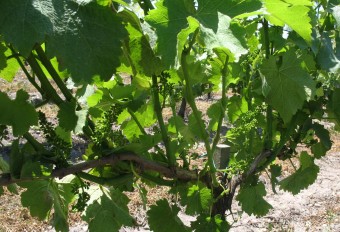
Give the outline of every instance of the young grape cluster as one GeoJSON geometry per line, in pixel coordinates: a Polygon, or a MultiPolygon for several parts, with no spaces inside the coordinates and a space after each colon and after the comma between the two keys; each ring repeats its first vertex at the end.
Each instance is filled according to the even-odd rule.
{"type": "Polygon", "coordinates": [[[122,112],[124,108],[122,105],[118,104],[113,104],[110,109],[104,113],[104,115],[101,119],[96,122],[96,128],[94,134],[91,138],[94,144],[99,147],[103,146],[108,148],[109,147],[118,147],[122,146],[128,142],[128,141],[122,133],[122,131],[118,129],[114,130],[113,126],[117,121],[118,115],[122,112]]]}
{"type": "Polygon", "coordinates": [[[55,164],[57,168],[64,167],[68,166],[67,160],[69,157],[71,152],[72,146],[70,142],[67,142],[63,139],[58,136],[55,131],[55,127],[51,124],[53,123],[47,121],[45,114],[39,111],[38,113],[39,119],[39,125],[47,141],[48,147],[49,145],[48,150],[51,152],[52,156],[55,160],[55,164]]]}
{"type": "MultiPolygon", "coordinates": [[[[164,101],[169,97],[171,97],[174,101],[178,102],[181,98],[181,91],[179,91],[178,87],[177,89],[175,83],[172,83],[168,81],[172,78],[168,72],[162,72],[160,76],[160,79],[159,92],[162,96],[164,100],[164,101]]],[[[163,105],[164,107],[164,104],[163,105]]]]}
{"type": "Polygon", "coordinates": [[[72,185],[72,193],[78,196],[77,202],[72,206],[72,210],[80,212],[84,211],[90,198],[90,195],[85,191],[89,189],[90,184],[87,182],[82,181],[79,177],[80,181],[80,183],[76,183],[72,185]]]}
{"type": "Polygon", "coordinates": [[[252,111],[247,111],[246,113],[242,113],[237,121],[237,126],[231,129],[235,135],[245,135],[250,133],[250,131],[256,128],[257,130],[258,135],[262,135],[262,128],[257,128],[259,115],[261,112],[261,111],[260,107],[258,107],[252,111]]]}

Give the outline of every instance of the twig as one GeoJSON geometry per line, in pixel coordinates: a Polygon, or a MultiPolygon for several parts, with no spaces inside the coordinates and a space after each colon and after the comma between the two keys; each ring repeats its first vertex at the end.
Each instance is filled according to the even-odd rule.
{"type": "Polygon", "coordinates": [[[164,177],[171,178],[175,178],[182,181],[186,181],[197,180],[198,176],[195,171],[190,171],[180,168],[176,168],[175,173],[173,170],[174,166],[170,168],[164,165],[141,157],[133,153],[126,153],[122,154],[112,154],[108,156],[95,160],[85,162],[73,165],[69,167],[53,170],[50,176],[32,177],[27,178],[15,179],[11,177],[10,173],[5,173],[0,175],[0,186],[5,186],[10,184],[42,179],[53,178],[62,178],[68,175],[78,173],[82,171],[101,166],[110,165],[115,165],[121,161],[130,161],[134,162],[138,164],[145,170],[150,170],[155,171],[161,173],[164,177]]]}
{"type": "Polygon", "coordinates": [[[230,210],[231,206],[232,200],[235,193],[237,187],[246,179],[250,176],[257,172],[258,170],[257,168],[260,163],[265,159],[271,156],[272,155],[272,151],[268,150],[265,150],[258,155],[251,164],[250,167],[247,172],[246,172],[242,175],[238,175],[232,178],[230,182],[229,183],[229,187],[228,187],[230,190],[228,197],[228,207],[230,210]]]}

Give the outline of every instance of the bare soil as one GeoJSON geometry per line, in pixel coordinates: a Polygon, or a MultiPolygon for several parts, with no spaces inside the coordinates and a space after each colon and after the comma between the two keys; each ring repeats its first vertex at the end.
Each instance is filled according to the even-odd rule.
{"type": "MultiPolygon", "coordinates": [[[[240,213],[235,218],[235,222],[231,231],[238,232],[267,231],[340,231],[340,152],[332,152],[316,162],[320,167],[320,171],[316,182],[307,189],[294,196],[279,189],[275,195],[271,190],[271,185],[269,180],[265,178],[262,180],[265,182],[268,193],[266,199],[273,207],[269,214],[262,218],[258,218],[245,214],[241,214],[241,211],[236,211],[240,213]]],[[[240,210],[235,201],[236,209],[240,210]]],[[[231,215],[227,218],[231,219],[231,215]]]]}

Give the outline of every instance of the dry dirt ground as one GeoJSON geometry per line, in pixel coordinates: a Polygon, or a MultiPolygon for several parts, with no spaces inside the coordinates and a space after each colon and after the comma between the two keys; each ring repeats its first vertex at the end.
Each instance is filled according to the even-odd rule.
{"type": "Polygon", "coordinates": [[[316,162],[320,167],[320,171],[316,182],[307,189],[294,196],[292,194],[279,190],[276,195],[271,191],[270,182],[264,179],[268,193],[266,199],[273,207],[269,214],[262,218],[257,218],[253,216],[243,215],[238,215],[237,218],[238,221],[234,223],[232,231],[239,232],[262,231],[324,231],[340,232],[340,152],[330,152],[327,156],[316,162]]]}
{"type": "MultiPolygon", "coordinates": [[[[304,190],[295,196],[279,190],[278,194],[274,194],[271,190],[270,182],[265,174],[261,179],[265,184],[268,192],[266,199],[273,207],[269,214],[262,218],[258,218],[241,213],[240,208],[235,200],[233,207],[233,214],[227,217],[228,221],[232,224],[233,228],[230,230],[235,232],[260,231],[329,231],[340,232],[340,134],[335,134],[331,137],[334,143],[333,149],[323,158],[316,162],[320,167],[318,178],[315,183],[306,190],[304,190]]],[[[0,197],[0,232],[11,231],[15,232],[20,231],[54,231],[47,221],[39,221],[29,215],[28,209],[22,207],[20,203],[20,196],[7,192],[0,197]]],[[[130,211],[136,218],[139,226],[135,228],[122,228],[120,232],[149,231],[145,212],[142,201],[137,193],[126,193],[131,200],[129,204],[130,211]]],[[[176,202],[175,198],[167,194],[167,188],[163,187],[159,187],[149,190],[148,195],[149,204],[155,203],[158,199],[165,198],[169,199],[169,201],[176,202]]],[[[16,89],[22,88],[29,92],[32,98],[36,97],[26,83],[17,83],[11,84],[0,82],[0,90],[13,95],[16,89]]],[[[87,231],[87,227],[81,223],[80,215],[72,213],[69,220],[70,226],[70,231],[77,232],[87,231]]],[[[188,226],[195,218],[186,215],[180,211],[179,216],[188,226]]],[[[288,176],[292,168],[288,163],[283,165],[284,176],[288,176]]],[[[201,101],[199,107],[206,108],[210,103],[206,101],[201,101]]],[[[204,152],[203,148],[197,147],[198,153],[204,152]]],[[[55,109],[52,109],[50,114],[54,114],[55,109]]]]}

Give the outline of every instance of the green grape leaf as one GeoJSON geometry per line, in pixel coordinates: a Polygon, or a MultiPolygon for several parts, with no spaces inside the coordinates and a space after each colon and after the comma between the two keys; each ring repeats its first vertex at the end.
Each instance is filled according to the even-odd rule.
{"type": "Polygon", "coordinates": [[[217,32],[213,25],[201,25],[200,30],[199,39],[204,42],[207,48],[212,50],[218,48],[220,53],[221,48],[230,57],[230,61],[238,61],[240,56],[247,53],[245,42],[244,43],[245,30],[235,22],[231,22],[231,18],[229,16],[218,13],[218,19],[217,32]]]}
{"type": "Polygon", "coordinates": [[[215,215],[213,218],[204,214],[199,214],[199,217],[198,215],[197,220],[191,223],[191,228],[196,231],[213,232],[227,232],[230,230],[230,226],[227,221],[223,220],[222,221],[221,215],[215,215]]]}
{"type": "Polygon", "coordinates": [[[331,139],[330,138],[330,134],[328,130],[322,125],[318,123],[314,122],[312,126],[313,130],[315,131],[315,135],[319,138],[321,142],[325,147],[327,150],[331,149],[332,143],[331,139]]]}
{"type": "Polygon", "coordinates": [[[97,200],[93,201],[87,208],[84,215],[82,217],[89,225],[89,231],[98,231],[105,232],[118,231],[123,225],[128,226],[133,226],[133,219],[130,215],[127,205],[129,200],[125,195],[118,190],[112,189],[108,195],[104,194],[97,200]]]}
{"type": "Polygon", "coordinates": [[[41,163],[37,162],[34,162],[30,160],[27,160],[23,165],[21,171],[21,178],[25,178],[25,177],[29,178],[36,177],[46,176],[50,175],[52,170],[52,166],[44,166],[39,164],[41,163]]]}
{"type": "Polygon", "coordinates": [[[186,43],[188,40],[189,35],[195,32],[199,26],[199,22],[194,18],[190,16],[187,19],[188,23],[188,27],[185,28],[180,31],[177,36],[177,57],[176,55],[177,66],[179,66],[180,65],[182,52],[185,47],[186,43]]]}
{"type": "Polygon", "coordinates": [[[324,156],[325,156],[327,152],[330,149],[327,149],[323,143],[319,142],[317,143],[312,145],[311,147],[311,151],[314,155],[315,158],[319,159],[324,156]]]}
{"type": "MultiPolygon", "coordinates": [[[[2,43],[2,39],[0,35],[0,71],[4,69],[7,65],[7,60],[5,52],[7,51],[7,49],[4,43],[2,43]]],[[[1,74],[0,76],[1,78],[1,74]]]]}
{"type": "MultiPolygon", "coordinates": [[[[198,126],[197,126],[200,122],[196,120],[196,118],[194,114],[192,113],[188,116],[189,121],[188,125],[191,132],[193,134],[198,138],[203,140],[204,136],[198,126]]],[[[202,118],[202,112],[200,111],[198,112],[200,117],[202,118]]]]}
{"type": "Polygon", "coordinates": [[[181,199],[181,204],[186,207],[186,208],[185,212],[190,215],[200,214],[202,213],[206,213],[209,211],[212,201],[212,197],[211,190],[206,187],[203,183],[198,183],[197,185],[193,184],[179,188],[179,192],[181,199]]]}
{"type": "Polygon", "coordinates": [[[82,82],[91,83],[95,76],[103,80],[107,80],[111,78],[115,70],[120,64],[119,55],[122,54],[121,41],[128,35],[119,17],[108,7],[99,6],[94,2],[78,3],[74,1],[68,1],[64,0],[55,2],[51,8],[54,11],[51,17],[53,24],[53,34],[47,38],[46,45],[46,52],[51,57],[56,56],[59,62],[59,68],[62,70],[66,68],[76,83],[82,82]]]}
{"type": "Polygon", "coordinates": [[[222,101],[220,100],[215,103],[210,105],[210,106],[207,111],[207,114],[211,120],[210,120],[208,128],[212,130],[212,131],[216,131],[217,129],[219,118],[222,116],[220,115],[224,116],[222,101]]]}
{"type": "Polygon", "coordinates": [[[1,155],[0,157],[0,170],[4,173],[5,173],[9,172],[9,168],[10,170],[8,162],[5,160],[4,159],[1,155]]]}
{"type": "Polygon", "coordinates": [[[54,11],[53,0],[42,1],[24,0],[14,0],[12,1],[1,1],[0,6],[1,11],[0,18],[0,32],[4,37],[5,41],[9,42],[17,48],[24,57],[27,57],[36,43],[41,43],[44,39],[46,34],[53,34],[53,25],[51,21],[54,11]]]}
{"type": "MultiPolygon", "coordinates": [[[[202,86],[202,84],[207,82],[208,78],[207,73],[205,73],[206,67],[207,69],[207,64],[203,62],[197,62],[193,56],[188,56],[187,59],[188,72],[190,79],[190,83],[192,86],[193,91],[195,96],[203,95],[202,94],[203,90],[201,86],[202,86]]],[[[183,80],[184,79],[183,75],[183,71],[181,67],[180,68],[177,73],[179,77],[183,80]]]]}
{"type": "MultiPolygon", "coordinates": [[[[328,32],[324,32],[320,40],[321,45],[320,46],[316,59],[317,59],[317,63],[324,69],[330,72],[335,73],[339,72],[340,68],[340,54],[336,54],[336,53],[333,48],[333,42],[330,37],[328,32]]],[[[340,44],[336,45],[340,47],[340,44]]]]}
{"type": "MultiPolygon", "coordinates": [[[[6,173],[10,172],[10,166],[0,155],[0,169],[2,173],[6,173]]],[[[16,184],[9,184],[11,185],[7,185],[7,189],[12,193],[15,194],[19,194],[18,189],[16,184]]]]}
{"type": "Polygon", "coordinates": [[[66,130],[66,131],[70,131],[74,130],[76,134],[82,132],[82,128],[85,126],[87,114],[87,110],[82,110],[76,111],[76,103],[77,102],[73,101],[71,102],[66,102],[61,104],[59,108],[60,108],[59,113],[58,111],[59,126],[66,130]]]}
{"type": "Polygon", "coordinates": [[[30,126],[38,124],[38,117],[37,113],[32,105],[27,102],[29,96],[26,92],[22,90],[18,90],[16,95],[16,99],[12,100],[4,93],[0,92],[0,124],[3,124],[12,126],[14,136],[22,135],[28,131],[30,126]]]}
{"type": "MultiPolygon", "coordinates": [[[[134,114],[134,115],[138,121],[138,122],[143,128],[148,127],[152,125],[156,122],[156,119],[154,111],[153,106],[152,104],[144,104],[138,111],[134,113],[131,110],[130,112],[134,114]]],[[[122,125],[122,129],[125,136],[130,140],[134,138],[134,137],[138,138],[139,136],[143,134],[138,126],[136,122],[132,117],[130,120],[126,120],[122,125]]]]}
{"type": "Polygon", "coordinates": [[[97,105],[103,98],[103,94],[104,94],[102,90],[99,89],[95,91],[92,95],[88,96],[87,100],[86,100],[89,107],[93,107],[97,105]]]}
{"type": "MultiPolygon", "coordinates": [[[[137,74],[133,79],[131,85],[135,87],[140,90],[145,90],[150,89],[151,85],[151,78],[147,76],[141,74],[137,74]]],[[[160,74],[162,68],[160,64],[158,64],[154,66],[153,71],[151,67],[150,69],[150,73],[153,73],[149,76],[153,75],[160,74]]],[[[150,58],[143,58],[145,60],[150,58]]],[[[150,63],[152,62],[150,59],[150,63]]]]}
{"type": "Polygon", "coordinates": [[[11,184],[7,186],[6,186],[9,192],[10,192],[17,195],[19,194],[18,187],[16,184],[11,184]]]}
{"type": "Polygon", "coordinates": [[[264,61],[260,69],[260,70],[264,77],[262,82],[267,84],[263,86],[263,91],[268,103],[272,105],[280,114],[285,123],[289,122],[298,109],[302,108],[304,101],[309,100],[315,95],[316,88],[315,87],[315,83],[308,73],[301,66],[301,61],[296,56],[294,50],[290,50],[281,57],[270,57],[270,59],[264,61]],[[282,64],[279,63],[282,58],[282,64]]]}
{"type": "Polygon", "coordinates": [[[59,126],[58,125],[55,129],[55,132],[58,137],[64,141],[69,144],[72,144],[72,138],[71,133],[70,131],[66,131],[66,130],[59,126]]]}
{"type": "Polygon", "coordinates": [[[19,70],[20,66],[16,60],[12,58],[12,59],[7,60],[6,68],[5,66],[2,70],[0,68],[0,78],[1,78],[7,81],[11,82],[14,78],[16,74],[19,70]]]}
{"type": "Polygon", "coordinates": [[[72,184],[70,183],[64,182],[66,183],[53,183],[51,187],[52,188],[53,188],[52,194],[53,192],[53,203],[54,215],[52,220],[52,224],[56,231],[67,231],[69,230],[68,217],[68,211],[69,205],[74,199],[74,195],[72,192],[72,184]]]}
{"type": "Polygon", "coordinates": [[[277,178],[278,177],[281,175],[281,168],[282,170],[281,166],[274,164],[272,165],[270,165],[270,171],[271,175],[270,178],[273,192],[276,194],[277,193],[275,188],[276,186],[279,182],[277,178]]]}
{"type": "Polygon", "coordinates": [[[18,139],[12,142],[10,157],[10,163],[9,161],[10,167],[10,171],[11,175],[15,178],[20,178],[22,166],[23,166],[24,158],[24,157],[19,147],[19,141],[18,139]]]}
{"type": "Polygon", "coordinates": [[[265,196],[266,192],[264,184],[261,182],[254,186],[252,185],[245,185],[241,186],[239,193],[236,198],[242,206],[242,210],[248,214],[249,215],[253,214],[257,216],[262,216],[267,214],[272,207],[268,202],[264,200],[263,196],[265,196]]]}
{"type": "Polygon", "coordinates": [[[121,128],[125,137],[130,141],[132,141],[142,135],[143,133],[138,126],[138,125],[131,117],[131,119],[124,122],[121,126],[121,128]]]}
{"type": "MultiPolygon", "coordinates": [[[[148,15],[145,19],[150,25],[156,29],[156,33],[158,37],[157,42],[157,51],[162,57],[162,59],[167,67],[175,65],[174,63],[177,52],[177,48],[180,49],[183,44],[182,40],[178,41],[180,42],[180,46],[177,45],[177,35],[184,29],[188,27],[187,19],[190,16],[194,18],[200,23],[200,26],[205,32],[204,40],[208,46],[210,41],[215,41],[214,46],[226,45],[229,50],[236,52],[235,56],[239,56],[239,52],[242,53],[247,52],[239,46],[240,42],[235,37],[232,33],[241,34],[234,30],[230,30],[230,19],[245,13],[249,13],[256,10],[260,9],[261,5],[260,1],[246,1],[210,0],[197,0],[198,6],[196,11],[194,4],[194,1],[176,0],[163,0],[156,3],[156,9],[150,11],[148,15]],[[226,39],[224,42],[222,38],[226,39]]],[[[184,31],[180,36],[181,39],[183,35],[190,33],[196,27],[193,19],[189,18],[190,24],[188,31],[184,31]]],[[[233,25],[232,29],[237,29],[233,25]]]]}
{"type": "Polygon", "coordinates": [[[156,9],[149,11],[149,15],[144,18],[150,25],[156,29],[157,37],[157,52],[162,56],[162,60],[166,67],[173,65],[176,55],[177,34],[183,29],[187,27],[187,17],[190,16],[190,12],[194,13],[195,9],[194,8],[193,1],[173,0],[164,0],[156,2],[156,9]]]}
{"type": "Polygon", "coordinates": [[[282,26],[287,25],[299,34],[307,43],[311,44],[312,40],[312,29],[311,20],[308,14],[310,10],[309,6],[312,6],[312,2],[308,0],[302,0],[296,1],[288,0],[284,1],[278,0],[264,0],[264,3],[266,11],[265,17],[273,24],[278,26],[282,26]]]}
{"type": "Polygon", "coordinates": [[[29,208],[31,215],[37,217],[41,220],[46,219],[49,215],[53,206],[54,212],[54,216],[52,220],[53,225],[57,231],[68,231],[68,225],[67,221],[68,213],[68,205],[72,200],[74,196],[71,192],[71,184],[67,183],[58,183],[52,180],[48,181],[44,180],[37,180],[30,182],[20,183],[20,186],[27,189],[21,195],[21,201],[23,206],[29,208]]]}
{"type": "Polygon", "coordinates": [[[190,144],[191,144],[194,142],[195,138],[195,134],[193,134],[188,125],[185,124],[183,118],[177,115],[172,117],[168,120],[168,132],[176,134],[176,127],[178,131],[178,132],[183,138],[186,141],[190,144]]]}
{"type": "Polygon", "coordinates": [[[59,125],[66,130],[71,131],[74,129],[77,124],[78,119],[76,113],[75,114],[76,107],[76,103],[74,102],[64,102],[66,103],[62,103],[59,108],[60,108],[58,113],[59,125]]]}
{"type": "Polygon", "coordinates": [[[18,70],[19,70],[20,66],[16,59],[13,57],[12,57],[8,59],[12,54],[12,51],[6,46],[4,42],[2,42],[2,38],[0,34],[0,78],[4,79],[7,81],[11,82],[13,79],[18,70]]]}
{"type": "Polygon", "coordinates": [[[340,109],[339,105],[340,99],[340,88],[336,88],[331,95],[327,104],[327,112],[329,117],[334,119],[330,120],[333,122],[335,122],[335,128],[336,130],[340,130],[340,109]]]}
{"type": "Polygon", "coordinates": [[[176,205],[174,205],[170,207],[166,199],[163,199],[156,202],[156,205],[152,205],[147,213],[150,227],[151,230],[157,232],[161,232],[176,231],[180,232],[189,231],[189,230],[183,223],[177,215],[180,210],[176,205]]]}
{"type": "MultiPolygon", "coordinates": [[[[111,88],[111,86],[110,86],[103,88],[98,89],[91,95],[87,98],[87,103],[89,107],[95,107],[105,111],[109,110],[112,105],[116,100],[124,98],[131,99],[134,93],[136,88],[134,86],[130,85],[121,86],[116,84],[116,81],[111,88]]],[[[140,108],[140,103],[139,106],[140,108]]]]}
{"type": "MultiPolygon", "coordinates": [[[[155,55],[146,36],[143,33],[140,24],[134,26],[129,23],[126,28],[129,34],[129,40],[127,44],[130,58],[129,60],[133,66],[132,69],[133,70],[132,74],[137,75],[133,72],[137,72],[140,74],[144,74],[148,76],[159,75],[162,69],[162,66],[159,58],[155,56],[155,55]]],[[[127,14],[125,10],[122,14],[127,14]]]]}
{"type": "Polygon", "coordinates": [[[228,104],[227,108],[228,118],[232,124],[233,123],[242,115],[242,114],[247,112],[248,110],[248,104],[245,98],[241,98],[240,96],[235,95],[228,99],[228,104]]]}
{"type": "Polygon", "coordinates": [[[299,193],[299,192],[315,182],[317,175],[319,171],[319,167],[318,166],[314,164],[314,160],[313,157],[309,156],[307,152],[303,151],[300,155],[300,167],[295,173],[284,179],[280,182],[280,188],[286,191],[288,191],[295,195],[299,193]]]}

